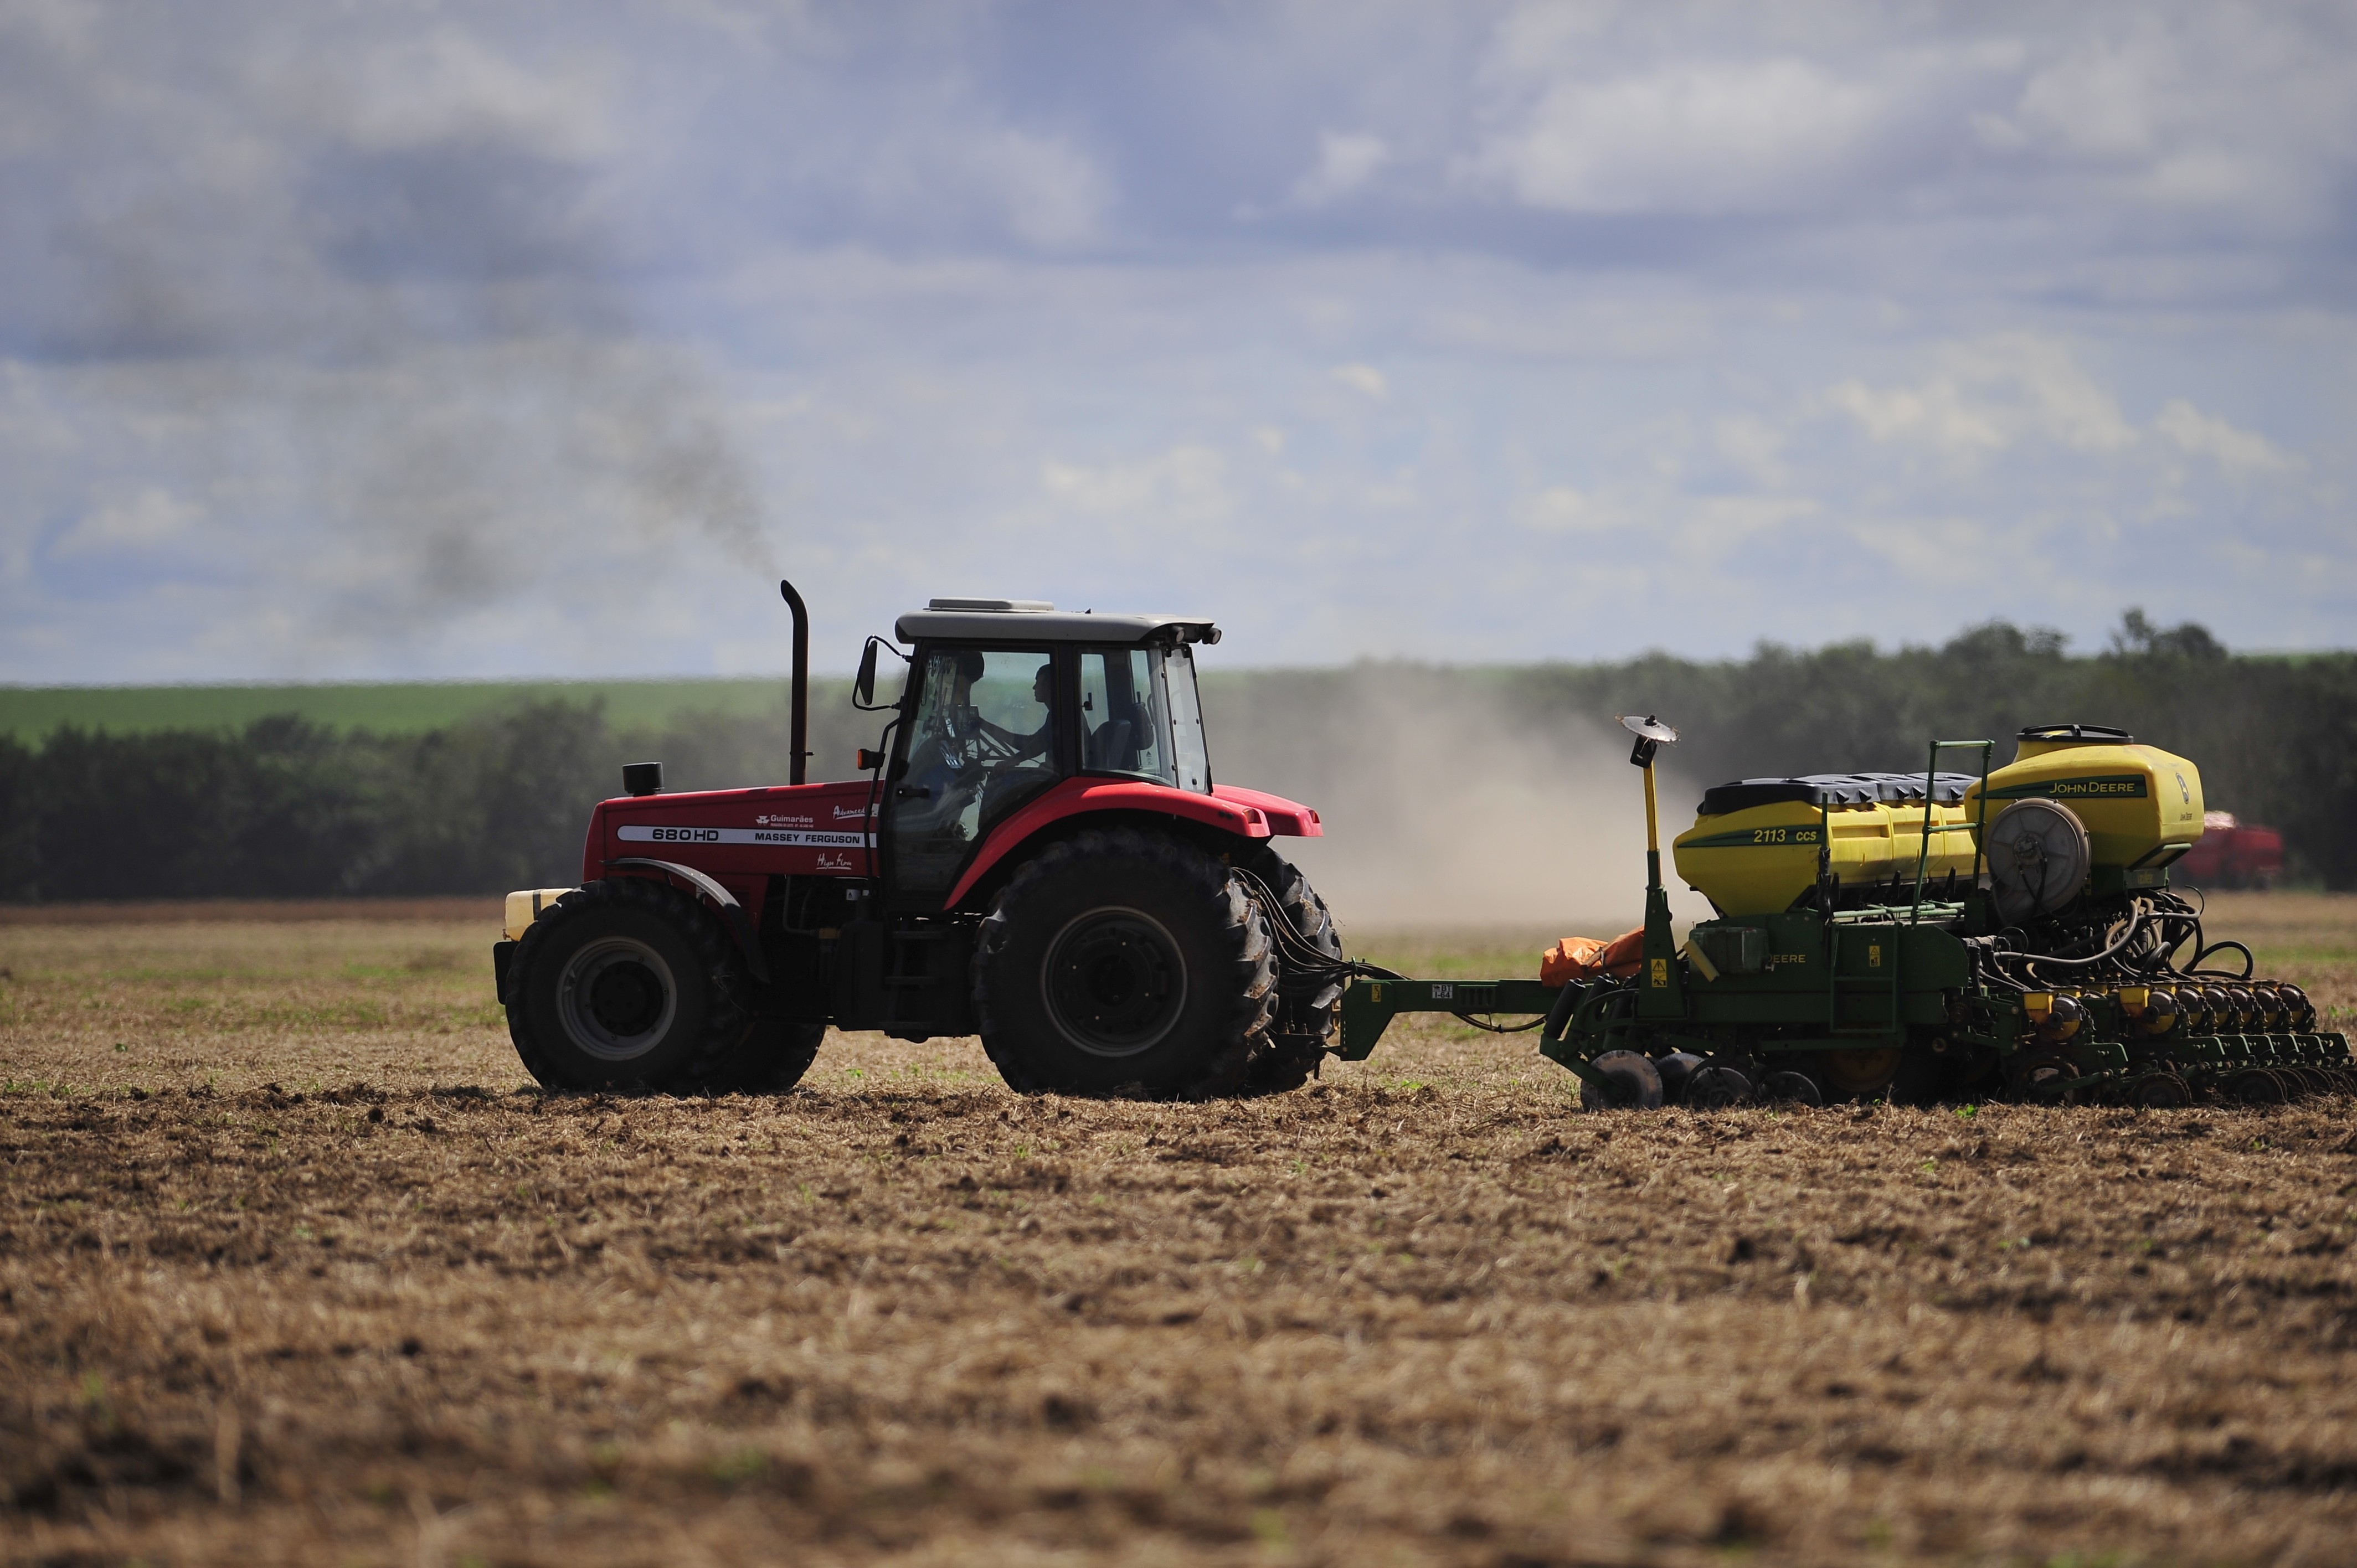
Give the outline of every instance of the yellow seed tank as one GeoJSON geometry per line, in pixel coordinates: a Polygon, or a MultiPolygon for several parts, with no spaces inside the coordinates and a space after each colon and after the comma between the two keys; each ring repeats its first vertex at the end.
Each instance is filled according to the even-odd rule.
{"type": "MultiPolygon", "coordinates": [[[[1706,791],[1694,827],[1673,841],[1674,864],[1680,876],[1726,917],[1781,913],[1806,899],[1817,886],[1821,836],[1830,832],[1829,869],[1840,888],[1851,890],[1895,879],[1911,888],[1926,823],[1923,774],[1852,773],[1743,779],[1706,791]]],[[[2064,805],[2086,830],[2090,885],[2107,891],[2166,885],[2165,868],[2201,837],[2204,798],[2195,765],[2115,729],[2093,725],[2050,725],[2023,730],[2015,760],[1989,774],[1986,812],[1992,825],[2006,808],[2026,799],[2064,805]]],[[[1974,774],[1934,774],[1930,808],[1931,846],[1922,861],[1927,885],[1969,882],[1975,861],[1981,782],[1974,774]]]]}
{"type": "MultiPolygon", "coordinates": [[[[1817,883],[1821,835],[1830,832],[1830,868],[1839,885],[1856,886],[1915,876],[1925,830],[1924,777],[1921,774],[1853,773],[1739,780],[1706,791],[1695,827],[1673,841],[1674,864],[1681,878],[1706,897],[1722,916],[1781,913],[1807,897],[1817,883]]],[[[1924,865],[1928,880],[1943,884],[1951,874],[1969,879],[1975,857],[1970,818],[1963,803],[1966,788],[1977,785],[1977,777],[1945,772],[1934,776],[1931,806],[1931,850],[1924,865]]]]}
{"type": "MultiPolygon", "coordinates": [[[[2127,733],[2102,725],[2046,725],[2022,731],[2015,760],[1989,777],[1987,814],[1991,823],[2010,804],[2022,800],[2049,800],[2066,806],[2086,829],[2093,880],[2127,887],[2164,886],[2163,869],[2189,850],[2202,833],[2204,804],[2199,770],[2192,762],[2155,746],[2136,744],[2127,733]]],[[[1979,784],[1975,779],[1962,796],[1968,819],[1978,811],[1979,784]]]]}

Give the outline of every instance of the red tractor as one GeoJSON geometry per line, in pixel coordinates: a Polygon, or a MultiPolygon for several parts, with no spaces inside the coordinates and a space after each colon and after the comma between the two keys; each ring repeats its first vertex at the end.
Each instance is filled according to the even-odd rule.
{"type": "Polygon", "coordinates": [[[1066,611],[1028,601],[939,599],[897,622],[900,650],[870,637],[853,689],[856,707],[890,715],[860,781],[807,784],[807,617],[800,596],[781,583],[794,622],[791,779],[787,786],[662,794],[660,763],[625,767],[626,795],[598,803],[589,820],[580,887],[511,894],[505,938],[493,950],[499,991],[522,1061],[542,1084],[565,1090],[778,1090],[807,1071],[829,1025],[912,1040],[977,1034],[1008,1085],[1021,1091],[1198,1097],[1297,1087],[1323,1058],[1347,965],[1326,906],[1270,840],[1322,834],[1317,811],[1286,799],[1212,781],[1191,650],[1221,637],[1207,619],[1066,611]],[[898,701],[874,701],[879,652],[908,660],[898,701]]]}
{"type": "Polygon", "coordinates": [[[2269,888],[2282,874],[2285,846],[2280,832],[2265,826],[2240,823],[2232,812],[2210,810],[2204,813],[2204,833],[2174,865],[2174,875],[2190,884],[2207,888],[2269,888]]]}

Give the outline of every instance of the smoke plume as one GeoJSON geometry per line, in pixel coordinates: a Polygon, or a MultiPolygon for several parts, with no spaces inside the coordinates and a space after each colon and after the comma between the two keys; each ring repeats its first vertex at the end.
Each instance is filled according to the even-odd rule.
{"type": "MultiPolygon", "coordinates": [[[[20,11],[0,17],[17,189],[0,242],[13,282],[0,306],[0,356],[40,368],[23,381],[47,405],[20,412],[19,427],[88,433],[82,450],[50,458],[59,493],[15,499],[86,514],[50,553],[104,568],[178,571],[192,628],[220,663],[301,675],[382,659],[385,649],[600,647],[599,612],[645,606],[650,580],[674,573],[778,575],[757,481],[707,354],[643,312],[645,258],[620,237],[616,81],[605,65],[542,31],[423,25],[414,15],[336,17],[231,2],[199,12],[94,12],[74,27],[20,11]]],[[[665,610],[681,627],[632,623],[641,641],[697,630],[689,607],[665,610]]]]}

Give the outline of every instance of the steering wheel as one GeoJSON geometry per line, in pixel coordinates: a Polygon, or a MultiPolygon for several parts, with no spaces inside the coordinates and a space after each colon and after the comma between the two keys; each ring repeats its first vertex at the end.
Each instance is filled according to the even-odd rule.
{"type": "Polygon", "coordinates": [[[1014,760],[1024,755],[1022,743],[1025,738],[976,715],[974,738],[977,759],[984,762],[1014,760]]]}
{"type": "Polygon", "coordinates": [[[985,719],[969,704],[946,710],[935,723],[942,753],[963,764],[988,768],[990,765],[1017,759],[1022,754],[1019,737],[985,719]]]}

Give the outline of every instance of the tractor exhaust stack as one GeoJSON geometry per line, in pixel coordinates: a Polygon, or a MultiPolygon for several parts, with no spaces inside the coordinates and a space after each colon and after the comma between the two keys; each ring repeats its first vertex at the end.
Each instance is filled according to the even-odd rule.
{"type": "Polygon", "coordinates": [[[805,784],[809,753],[807,744],[807,674],[809,631],[805,603],[790,581],[780,580],[780,593],[791,613],[793,624],[790,728],[790,784],[805,784]]]}

